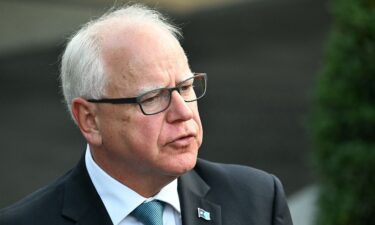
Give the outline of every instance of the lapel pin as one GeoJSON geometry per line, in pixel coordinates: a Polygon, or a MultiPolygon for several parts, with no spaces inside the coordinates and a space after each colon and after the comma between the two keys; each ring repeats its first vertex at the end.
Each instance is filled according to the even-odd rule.
{"type": "Polygon", "coordinates": [[[205,209],[197,208],[198,212],[198,218],[201,218],[207,221],[210,221],[211,219],[210,214],[211,213],[204,210],[205,209]]]}

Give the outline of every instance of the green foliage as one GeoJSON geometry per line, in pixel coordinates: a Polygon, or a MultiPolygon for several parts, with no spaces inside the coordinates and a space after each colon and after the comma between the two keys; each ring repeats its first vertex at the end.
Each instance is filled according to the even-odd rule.
{"type": "Polygon", "coordinates": [[[375,224],[375,0],[333,0],[332,5],[334,19],[333,28],[329,41],[323,71],[318,80],[312,127],[313,135],[315,164],[320,178],[321,186],[317,224],[322,225],[360,225],[375,224]]]}

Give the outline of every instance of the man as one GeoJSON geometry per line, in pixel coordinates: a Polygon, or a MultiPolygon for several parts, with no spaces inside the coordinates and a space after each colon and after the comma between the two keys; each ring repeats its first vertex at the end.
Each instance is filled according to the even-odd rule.
{"type": "Polygon", "coordinates": [[[224,165],[197,159],[198,150],[202,142],[203,133],[196,100],[204,96],[206,90],[207,76],[203,73],[192,73],[189,67],[187,58],[177,39],[178,30],[167,22],[160,14],[143,6],[135,5],[122,8],[109,13],[83,27],[69,42],[62,58],[61,75],[63,91],[67,105],[75,121],[88,143],[85,155],[74,169],[48,186],[0,212],[0,225],[32,225],[75,224],[90,225],[171,224],[175,225],[220,224],[236,225],[243,224],[265,225],[272,224],[292,224],[281,184],[274,176],[252,168],[233,165],[224,165]]]}

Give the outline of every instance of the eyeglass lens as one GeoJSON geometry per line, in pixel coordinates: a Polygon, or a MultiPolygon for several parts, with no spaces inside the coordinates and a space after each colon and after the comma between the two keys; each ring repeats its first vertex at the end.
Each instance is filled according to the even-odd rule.
{"type": "MultiPolygon", "coordinates": [[[[155,114],[163,111],[168,108],[171,100],[171,92],[175,89],[167,88],[161,88],[163,89],[158,89],[147,93],[141,96],[139,100],[139,103],[142,109],[145,114],[155,114]]],[[[177,87],[176,87],[178,91],[184,100],[184,101],[189,102],[195,101],[200,98],[205,94],[205,75],[197,75],[180,83],[177,87]]]]}

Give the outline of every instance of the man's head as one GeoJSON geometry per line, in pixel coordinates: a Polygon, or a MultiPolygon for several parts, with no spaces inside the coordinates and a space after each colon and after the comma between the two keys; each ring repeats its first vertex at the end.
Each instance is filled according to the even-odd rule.
{"type": "MultiPolygon", "coordinates": [[[[196,101],[190,102],[185,101],[182,92],[185,86],[175,91],[170,91],[170,104],[164,111],[151,115],[145,115],[139,104],[121,104],[99,103],[87,101],[91,99],[126,98],[137,97],[149,91],[160,88],[171,88],[194,76],[189,67],[187,58],[176,37],[179,33],[176,28],[166,22],[159,13],[136,5],[127,7],[111,12],[83,27],[70,41],[62,58],[61,76],[64,95],[71,114],[90,146],[94,159],[107,173],[144,195],[151,195],[155,188],[164,185],[172,179],[191,169],[195,164],[198,150],[202,141],[202,126],[200,120],[196,101]]],[[[142,105],[153,99],[148,97],[142,105]]]]}

